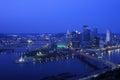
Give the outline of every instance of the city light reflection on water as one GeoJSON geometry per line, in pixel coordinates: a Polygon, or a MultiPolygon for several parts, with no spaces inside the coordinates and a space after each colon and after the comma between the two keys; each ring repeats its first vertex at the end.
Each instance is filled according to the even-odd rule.
{"type": "Polygon", "coordinates": [[[37,63],[33,61],[33,63],[23,64],[16,64],[14,61],[20,58],[21,55],[25,53],[8,53],[4,54],[1,54],[0,57],[0,66],[1,64],[0,71],[0,79],[4,80],[7,79],[3,76],[7,76],[10,80],[11,79],[15,80],[13,79],[17,78],[17,80],[21,79],[22,80],[26,79],[33,80],[34,77],[34,80],[39,80],[44,77],[56,75],[64,73],[70,73],[79,75],[88,73],[89,72],[93,71],[95,70],[83,62],[75,58],[73,54],[70,59],[67,55],[65,60],[63,56],[61,60],[60,61],[58,57],[56,57],[56,61],[53,60],[53,58],[50,58],[51,61],[48,61],[47,58],[45,63],[37,63]],[[14,78],[11,78],[12,77],[14,78]]]}
{"type": "Polygon", "coordinates": [[[120,63],[120,57],[119,59],[120,55],[120,49],[117,49],[113,50],[108,50],[108,53],[103,53],[103,59],[108,60],[117,64],[120,63]]]}
{"type": "MultiPolygon", "coordinates": [[[[3,74],[0,76],[5,76],[9,75],[10,76],[14,76],[15,72],[17,77],[18,76],[20,75],[26,77],[28,80],[28,76],[31,75],[37,80],[43,77],[55,75],[62,73],[68,72],[81,75],[81,74],[85,74],[91,71],[93,71],[93,69],[86,64],[79,60],[75,58],[75,55],[72,55],[70,59],[67,54],[65,57],[67,59],[64,59],[64,57],[61,57],[61,61],[58,56],[57,58],[56,56],[55,60],[56,58],[55,62],[54,60],[55,59],[51,57],[50,59],[46,59],[44,64],[43,62],[42,64],[41,60],[39,63],[34,62],[34,59],[32,64],[15,64],[14,61],[18,59],[21,55],[25,54],[24,50],[23,52],[15,53],[17,52],[12,53],[8,53],[8,52],[3,54],[3,52],[0,56],[0,61],[3,61],[1,62],[0,63],[1,67],[0,70],[1,70],[0,74],[3,74]],[[8,73],[11,72],[13,73],[13,75],[8,73]],[[19,69],[22,68],[22,71],[19,69]],[[8,66],[10,68],[7,68],[8,66]],[[6,71],[8,70],[9,72],[6,71]],[[7,67],[5,67],[6,65],[7,67]],[[16,72],[17,70],[17,74],[16,72]],[[42,75],[39,75],[40,74],[42,75]]],[[[108,50],[108,53],[102,52],[104,53],[101,53],[102,58],[106,60],[108,60],[117,64],[119,64],[120,62],[120,49],[116,49],[114,50],[108,50]]],[[[98,62],[94,63],[94,64],[98,64],[96,63],[98,62]]]]}

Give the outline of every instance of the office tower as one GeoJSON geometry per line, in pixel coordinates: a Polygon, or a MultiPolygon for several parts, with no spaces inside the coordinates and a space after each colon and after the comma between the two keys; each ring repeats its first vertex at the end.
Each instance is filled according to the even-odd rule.
{"type": "Polygon", "coordinates": [[[80,48],[81,38],[81,33],[77,31],[73,31],[71,35],[72,35],[72,39],[71,40],[73,49],[74,48],[80,48]]]}
{"type": "Polygon", "coordinates": [[[72,48],[71,41],[71,35],[69,30],[67,30],[66,35],[66,44],[67,48],[72,48]]]}
{"type": "Polygon", "coordinates": [[[70,32],[68,29],[66,33],[66,38],[70,38],[71,37],[70,32]]]}
{"type": "Polygon", "coordinates": [[[105,44],[104,40],[100,39],[99,44],[99,48],[104,48],[105,44]]]}
{"type": "Polygon", "coordinates": [[[93,39],[93,43],[92,47],[97,48],[99,47],[100,39],[99,37],[94,37],[93,39]]]}
{"type": "Polygon", "coordinates": [[[98,29],[97,28],[93,28],[92,35],[93,38],[98,36],[98,29]]]}
{"type": "Polygon", "coordinates": [[[85,41],[90,41],[91,39],[91,32],[87,25],[84,25],[83,28],[82,40],[85,41]]]}
{"type": "Polygon", "coordinates": [[[107,29],[106,34],[106,42],[110,42],[110,31],[111,30],[107,29]]]}

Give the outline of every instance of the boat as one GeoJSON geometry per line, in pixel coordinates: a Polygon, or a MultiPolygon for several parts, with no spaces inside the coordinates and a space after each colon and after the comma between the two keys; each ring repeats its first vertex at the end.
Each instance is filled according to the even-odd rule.
{"type": "Polygon", "coordinates": [[[27,62],[21,55],[20,59],[16,60],[15,63],[19,63],[22,64],[27,62]]]}

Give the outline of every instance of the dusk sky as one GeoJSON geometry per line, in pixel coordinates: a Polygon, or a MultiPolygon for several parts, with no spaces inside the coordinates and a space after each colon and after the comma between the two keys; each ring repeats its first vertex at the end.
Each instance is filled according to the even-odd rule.
{"type": "Polygon", "coordinates": [[[82,31],[82,27],[83,25],[87,25],[91,28],[96,27],[98,27],[100,33],[101,32],[105,32],[107,28],[114,32],[120,33],[120,0],[0,0],[0,33],[43,33],[47,32],[49,33],[53,32],[57,33],[62,32],[66,32],[67,29],[71,30],[70,31],[74,30],[78,29],[76,30],[82,31]]]}

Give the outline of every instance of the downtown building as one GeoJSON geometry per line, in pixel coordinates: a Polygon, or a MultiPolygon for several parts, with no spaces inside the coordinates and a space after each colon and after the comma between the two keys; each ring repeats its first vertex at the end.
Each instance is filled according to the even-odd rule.
{"type": "Polygon", "coordinates": [[[76,49],[80,49],[81,47],[82,34],[78,31],[76,31],[78,30],[74,31],[71,33],[72,37],[71,40],[72,44],[72,48],[76,49]]]}
{"type": "Polygon", "coordinates": [[[81,47],[84,48],[91,48],[92,42],[91,34],[91,30],[89,29],[88,25],[84,25],[83,27],[82,40],[81,47]]]}

